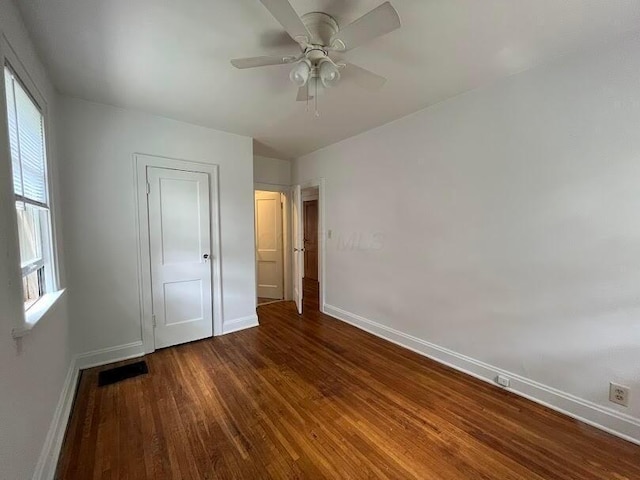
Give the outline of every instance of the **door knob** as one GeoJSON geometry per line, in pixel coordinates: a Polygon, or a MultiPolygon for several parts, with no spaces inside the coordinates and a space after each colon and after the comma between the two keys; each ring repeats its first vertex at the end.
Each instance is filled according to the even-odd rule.
{"type": "Polygon", "coordinates": [[[209,257],[209,254],[204,254],[203,257],[206,261],[209,257]]]}

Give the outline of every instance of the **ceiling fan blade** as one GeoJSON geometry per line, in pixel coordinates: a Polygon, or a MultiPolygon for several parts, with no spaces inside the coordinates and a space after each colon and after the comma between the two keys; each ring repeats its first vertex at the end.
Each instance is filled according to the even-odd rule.
{"type": "Polygon", "coordinates": [[[331,39],[331,45],[333,49],[340,51],[350,50],[378,37],[386,34],[396,29],[400,28],[401,24],[399,16],[397,12],[390,2],[386,2],[358,19],[335,34],[331,39]]]}
{"type": "Polygon", "coordinates": [[[356,65],[346,62],[342,75],[344,79],[348,80],[350,79],[363,88],[374,91],[380,90],[386,83],[388,79],[356,65]]]}
{"type": "Polygon", "coordinates": [[[297,96],[296,101],[301,102],[305,102],[313,98],[313,97],[309,95],[308,88],[307,84],[304,86],[299,88],[297,96]]]}
{"type": "Polygon", "coordinates": [[[293,56],[280,57],[274,56],[262,56],[260,57],[254,57],[231,60],[231,64],[238,69],[243,69],[266,66],[287,64],[295,61],[297,57],[293,56]]]}
{"type": "Polygon", "coordinates": [[[301,19],[288,0],[260,0],[265,7],[272,15],[284,28],[293,40],[303,45],[307,44],[311,41],[312,35],[304,24],[301,19]]]}

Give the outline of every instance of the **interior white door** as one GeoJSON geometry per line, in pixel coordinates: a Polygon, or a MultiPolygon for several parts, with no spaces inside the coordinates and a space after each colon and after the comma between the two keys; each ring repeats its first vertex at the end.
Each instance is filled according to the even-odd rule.
{"type": "Polygon", "coordinates": [[[281,300],[284,294],[283,262],[284,264],[283,251],[282,204],[280,192],[256,191],[255,196],[255,208],[256,216],[255,221],[256,239],[257,285],[258,297],[281,300]]]}
{"type": "Polygon", "coordinates": [[[209,176],[204,173],[149,167],[147,172],[152,294],[156,349],[213,336],[212,309],[212,295],[210,207],[209,176]]]}
{"type": "Polygon", "coordinates": [[[293,294],[299,315],[303,313],[303,262],[304,258],[303,239],[303,227],[301,189],[300,184],[293,187],[292,204],[292,222],[293,244],[293,294]]]}

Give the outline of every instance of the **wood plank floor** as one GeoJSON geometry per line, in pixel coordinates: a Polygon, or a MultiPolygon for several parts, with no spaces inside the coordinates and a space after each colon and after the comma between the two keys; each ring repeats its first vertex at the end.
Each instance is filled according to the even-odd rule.
{"type": "Polygon", "coordinates": [[[285,302],[259,307],[260,328],[156,352],[146,357],[151,373],[100,389],[96,386],[99,369],[84,371],[58,468],[58,479],[261,479],[265,478],[438,479],[640,479],[640,448],[372,336],[308,308],[303,318],[297,316],[293,303],[285,302]]]}

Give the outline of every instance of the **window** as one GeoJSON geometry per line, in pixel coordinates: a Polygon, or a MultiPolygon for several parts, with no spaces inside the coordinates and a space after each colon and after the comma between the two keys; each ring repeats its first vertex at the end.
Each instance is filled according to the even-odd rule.
{"type": "Polygon", "coordinates": [[[10,67],[5,66],[5,87],[9,140],[11,155],[13,186],[17,216],[24,303],[25,311],[33,306],[44,294],[55,290],[52,254],[52,249],[46,161],[44,118],[38,105],[23,86],[10,67]]]}

